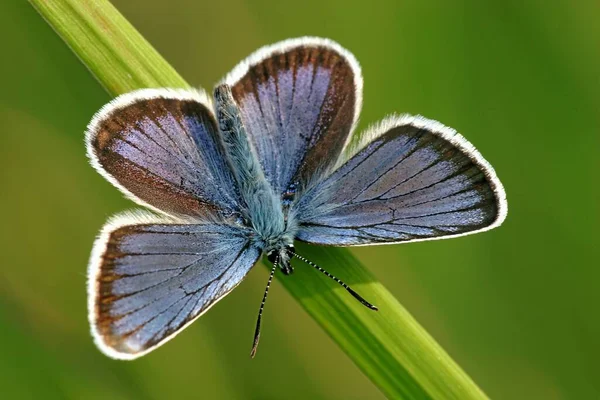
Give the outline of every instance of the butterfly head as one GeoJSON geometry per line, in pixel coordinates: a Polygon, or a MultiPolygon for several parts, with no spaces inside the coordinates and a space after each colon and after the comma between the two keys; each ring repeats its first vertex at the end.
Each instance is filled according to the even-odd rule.
{"type": "Polygon", "coordinates": [[[283,246],[272,249],[267,252],[267,258],[272,264],[276,264],[282,271],[285,275],[289,275],[293,272],[293,268],[290,263],[290,259],[294,256],[294,247],[291,243],[283,246]]]}

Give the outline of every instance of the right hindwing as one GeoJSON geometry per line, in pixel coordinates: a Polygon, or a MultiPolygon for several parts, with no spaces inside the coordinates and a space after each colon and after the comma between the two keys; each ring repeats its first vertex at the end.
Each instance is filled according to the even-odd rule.
{"type": "Polygon", "coordinates": [[[196,218],[219,217],[239,212],[241,205],[238,191],[227,162],[210,101],[202,90],[143,89],[120,96],[102,108],[93,118],[86,133],[87,152],[92,164],[101,174],[134,201],[155,211],[170,215],[196,218]]]}

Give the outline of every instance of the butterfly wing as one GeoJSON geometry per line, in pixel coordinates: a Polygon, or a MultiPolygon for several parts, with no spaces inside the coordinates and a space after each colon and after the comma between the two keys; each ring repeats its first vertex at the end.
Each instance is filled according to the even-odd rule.
{"type": "Polygon", "coordinates": [[[209,223],[200,225],[181,224],[165,218],[159,219],[149,214],[139,212],[116,217],[106,225],[95,243],[90,262],[88,282],[89,316],[93,335],[98,346],[106,355],[120,359],[134,359],[145,354],[166,342],[197,318],[240,283],[259,257],[261,251],[250,244],[247,232],[240,228],[227,225],[209,223]]]}
{"type": "Polygon", "coordinates": [[[277,194],[312,180],[315,174],[325,171],[335,163],[357,121],[361,106],[362,92],[362,78],[359,65],[354,56],[333,41],[307,37],[288,40],[260,49],[238,65],[223,81],[232,87],[233,95],[240,109],[243,123],[261,164],[266,177],[277,194]]]}
{"type": "Polygon", "coordinates": [[[202,91],[161,89],[143,89],[120,96],[105,106],[95,115],[86,132],[87,151],[92,164],[100,173],[129,197],[138,203],[163,213],[196,217],[203,217],[209,214],[230,214],[239,209],[239,196],[225,159],[210,101],[202,91]]]}
{"type": "Polygon", "coordinates": [[[390,243],[447,238],[488,230],[501,224],[507,213],[505,192],[493,169],[475,148],[459,134],[437,122],[420,117],[390,117],[365,134],[362,142],[355,151],[349,150],[350,158],[333,173],[306,193],[294,206],[293,210],[301,226],[296,238],[311,243],[340,246],[390,243]]]}

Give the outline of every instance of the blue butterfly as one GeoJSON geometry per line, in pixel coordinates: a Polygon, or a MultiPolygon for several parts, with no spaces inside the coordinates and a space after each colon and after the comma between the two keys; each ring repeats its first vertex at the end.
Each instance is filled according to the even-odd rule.
{"type": "MultiPolygon", "coordinates": [[[[273,265],[269,283],[278,267],[285,275],[292,273],[291,258],[302,260],[337,281],[368,308],[377,309],[346,285],[294,251],[294,240],[323,245],[344,246],[398,243],[448,238],[489,230],[501,224],[507,214],[506,194],[494,171],[475,148],[453,129],[419,116],[389,116],[363,133],[357,141],[351,139],[361,108],[363,84],[360,67],[353,55],[331,40],[307,37],[285,41],[260,49],[234,68],[215,88],[212,99],[203,90],[145,89],[122,95],[103,107],[93,118],[86,132],[87,153],[94,168],[129,198],[154,212],[134,211],[114,216],[104,227],[94,245],[89,265],[89,317],[95,342],[104,354],[119,359],[136,359],[168,341],[238,285],[263,253],[273,265]]],[[[268,285],[259,313],[252,353],[254,357],[260,334],[260,320],[268,285]]]]}

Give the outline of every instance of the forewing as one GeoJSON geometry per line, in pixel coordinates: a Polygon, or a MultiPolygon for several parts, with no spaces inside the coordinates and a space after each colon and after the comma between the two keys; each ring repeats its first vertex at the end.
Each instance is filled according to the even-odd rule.
{"type": "Polygon", "coordinates": [[[210,102],[203,92],[192,90],[144,89],[120,96],[104,107],[95,115],[86,132],[87,151],[93,166],[112,183],[119,188],[129,197],[140,204],[161,212],[173,215],[200,216],[218,213],[229,214],[239,209],[239,196],[224,156],[210,102]]]}
{"type": "Polygon", "coordinates": [[[302,197],[292,210],[301,225],[296,238],[311,243],[346,246],[448,238],[488,230],[501,224],[507,213],[505,192],[493,169],[473,146],[457,132],[438,123],[421,117],[390,117],[365,134],[365,139],[353,156],[326,179],[314,187],[302,197]]]}
{"type": "Polygon", "coordinates": [[[238,65],[223,81],[232,87],[234,97],[240,108],[243,122],[268,180],[276,192],[280,193],[314,179],[315,174],[325,171],[335,163],[357,121],[362,102],[362,78],[359,65],[353,55],[331,40],[306,37],[288,40],[260,49],[238,65]]]}
{"type": "Polygon", "coordinates": [[[233,226],[216,224],[187,225],[138,213],[117,217],[107,224],[95,244],[90,262],[88,295],[89,303],[89,316],[93,335],[98,346],[106,355],[120,359],[133,359],[145,354],[166,342],[208,309],[240,283],[259,257],[260,251],[249,243],[247,232],[233,226]]]}

